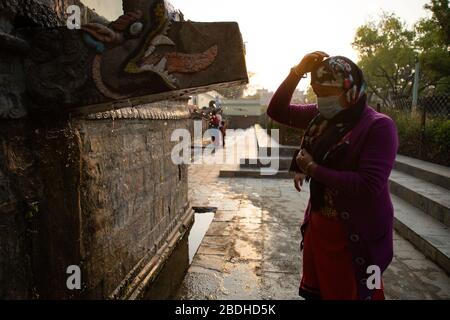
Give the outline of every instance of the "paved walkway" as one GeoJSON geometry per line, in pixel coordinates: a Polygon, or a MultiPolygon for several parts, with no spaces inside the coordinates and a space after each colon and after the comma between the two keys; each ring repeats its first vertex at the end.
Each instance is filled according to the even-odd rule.
{"type": "MultiPolygon", "coordinates": [[[[192,206],[210,206],[219,208],[216,215],[193,260],[180,290],[180,299],[300,299],[297,294],[301,271],[301,256],[299,252],[300,235],[299,227],[309,195],[307,189],[299,193],[295,190],[292,180],[232,178],[219,178],[219,171],[224,165],[215,164],[211,165],[192,165],[189,170],[189,183],[192,206]]],[[[450,279],[445,272],[428,259],[407,241],[395,234],[394,238],[395,258],[384,275],[386,299],[450,299],[450,279]]],[[[248,130],[246,134],[252,136],[253,132],[248,130]]],[[[218,151],[215,156],[221,156],[222,151],[218,151]]]]}

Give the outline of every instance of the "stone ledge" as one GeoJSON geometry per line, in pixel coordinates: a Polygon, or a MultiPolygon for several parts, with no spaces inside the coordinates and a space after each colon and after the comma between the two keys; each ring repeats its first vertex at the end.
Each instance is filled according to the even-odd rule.
{"type": "Polygon", "coordinates": [[[266,167],[266,168],[271,167],[271,166],[273,162],[271,161],[274,161],[278,160],[280,170],[289,170],[292,159],[291,157],[278,157],[280,158],[272,157],[261,157],[259,158],[244,158],[240,160],[240,167],[243,168],[247,168],[256,169],[266,167]]]}
{"type": "Polygon", "coordinates": [[[450,168],[440,165],[405,156],[401,155],[397,155],[395,165],[395,169],[406,173],[411,175],[415,177],[440,186],[447,189],[450,189],[450,168]]]}
{"type": "Polygon", "coordinates": [[[391,193],[401,198],[427,214],[435,218],[446,225],[450,227],[450,203],[448,199],[448,190],[438,186],[399,171],[393,170],[389,179],[391,193]]]}
{"type": "Polygon", "coordinates": [[[262,175],[260,169],[242,169],[238,170],[220,170],[220,178],[249,178],[272,179],[289,179],[293,178],[293,174],[287,171],[272,171],[273,174],[269,175],[262,175]]]}
{"type": "Polygon", "coordinates": [[[166,102],[156,103],[137,106],[102,112],[91,114],[87,116],[87,120],[97,120],[114,119],[112,120],[129,119],[154,120],[172,120],[189,119],[191,115],[186,106],[180,103],[172,102],[174,103],[166,102]]]}

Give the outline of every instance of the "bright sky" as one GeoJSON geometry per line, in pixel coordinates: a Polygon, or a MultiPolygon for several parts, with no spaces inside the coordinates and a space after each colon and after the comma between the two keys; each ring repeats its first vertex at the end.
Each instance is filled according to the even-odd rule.
{"type": "MultiPolygon", "coordinates": [[[[275,1],[259,0],[170,0],[174,7],[181,10],[187,19],[195,21],[235,21],[239,23],[247,50],[246,58],[248,70],[257,74],[251,80],[252,86],[275,90],[287,74],[292,66],[298,63],[306,53],[317,50],[325,51],[331,55],[344,55],[356,61],[358,55],[351,46],[357,27],[374,18],[378,18],[382,11],[393,12],[402,18],[410,25],[422,17],[430,15],[423,7],[430,0],[313,0],[309,1],[301,0],[279,0],[275,1]]],[[[121,10],[121,0],[82,0],[89,5],[96,5],[97,11],[111,20],[121,10]]],[[[308,83],[304,81],[299,88],[304,89],[308,83]]]]}

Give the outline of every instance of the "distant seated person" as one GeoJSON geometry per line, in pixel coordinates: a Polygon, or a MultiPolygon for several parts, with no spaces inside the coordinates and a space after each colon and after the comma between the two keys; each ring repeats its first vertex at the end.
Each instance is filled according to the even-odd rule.
{"type": "MultiPolygon", "coordinates": [[[[223,120],[222,114],[219,112],[217,112],[216,115],[219,121],[219,123],[221,123],[223,120]]],[[[218,125],[220,126],[220,124],[218,125]]]]}
{"type": "Polygon", "coordinates": [[[215,146],[221,145],[220,144],[220,130],[219,132],[220,121],[218,117],[216,112],[214,112],[210,118],[209,123],[209,127],[211,138],[211,140],[215,146]]]}

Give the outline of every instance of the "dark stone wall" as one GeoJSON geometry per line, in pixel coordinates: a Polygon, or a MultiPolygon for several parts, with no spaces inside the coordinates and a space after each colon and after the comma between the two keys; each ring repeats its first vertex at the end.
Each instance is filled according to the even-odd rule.
{"type": "MultiPolygon", "coordinates": [[[[92,120],[80,119],[0,120],[0,298],[107,298],[143,256],[155,253],[188,209],[187,167],[173,164],[170,156],[174,142],[170,142],[170,135],[175,128],[190,128],[192,120],[182,117],[163,120],[141,119],[138,115],[137,119],[114,119],[92,120]],[[69,265],[79,265],[82,270],[83,290],[74,292],[66,289],[66,270],[69,265]]],[[[161,107],[161,115],[169,109],[161,107]]]]}
{"type": "Polygon", "coordinates": [[[190,124],[189,119],[175,121],[109,120],[80,122],[78,126],[81,140],[81,148],[84,152],[82,173],[80,209],[81,213],[82,227],[84,231],[82,247],[88,285],[86,294],[90,297],[107,297],[132,268],[146,253],[155,251],[166,239],[188,208],[187,177],[187,168],[183,165],[177,166],[172,163],[171,152],[175,142],[170,142],[170,135],[176,128],[188,128],[190,124]]]}
{"type": "MultiPolygon", "coordinates": [[[[0,7],[0,238],[0,299],[14,299],[37,298],[44,294],[45,288],[54,287],[62,278],[59,270],[52,270],[53,262],[58,263],[70,260],[79,261],[75,248],[64,251],[63,247],[74,241],[77,220],[71,216],[73,204],[73,192],[62,195],[74,182],[70,165],[67,169],[63,164],[67,157],[66,153],[73,151],[63,147],[68,139],[62,132],[71,132],[65,128],[66,123],[52,123],[53,127],[43,129],[39,123],[30,121],[25,107],[28,102],[25,93],[25,80],[22,62],[22,58],[25,53],[21,51],[23,43],[20,39],[20,29],[34,26],[49,27],[65,24],[65,10],[68,5],[78,3],[78,1],[60,0],[0,0],[0,7]],[[66,255],[75,255],[75,258],[67,259],[66,255]],[[56,244],[56,238],[65,240],[56,244]],[[17,36],[16,40],[6,41],[17,36]]],[[[98,16],[93,12],[83,11],[83,23],[98,16]]]]}
{"type": "Polygon", "coordinates": [[[31,268],[33,256],[32,240],[34,228],[35,215],[38,210],[38,200],[41,194],[41,188],[35,173],[35,162],[32,149],[32,144],[26,122],[21,120],[15,121],[0,120],[0,299],[17,299],[33,298],[36,291],[31,268]]]}

